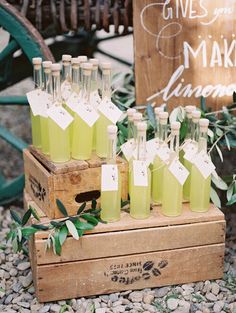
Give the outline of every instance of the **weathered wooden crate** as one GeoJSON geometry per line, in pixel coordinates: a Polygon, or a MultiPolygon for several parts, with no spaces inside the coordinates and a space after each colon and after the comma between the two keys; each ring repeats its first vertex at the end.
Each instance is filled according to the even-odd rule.
{"type": "MultiPolygon", "coordinates": [[[[52,251],[46,251],[45,246],[48,232],[40,232],[35,235],[30,245],[31,262],[36,293],[39,301],[44,302],[56,300],[116,292],[124,290],[137,289],[192,282],[203,280],[221,278],[223,274],[225,239],[225,222],[223,213],[212,205],[208,213],[194,213],[189,210],[188,204],[184,204],[183,213],[180,217],[170,218],[161,215],[159,207],[154,207],[150,218],[143,220],[132,219],[128,213],[123,211],[121,221],[114,223],[97,225],[93,231],[87,232],[78,242],[69,236],[62,248],[61,256],[54,255],[52,251]]],[[[30,205],[40,212],[36,204],[26,194],[25,203],[26,208],[30,205]]],[[[48,220],[41,211],[41,223],[47,224],[48,220]]]]}
{"type": "MultiPolygon", "coordinates": [[[[89,203],[94,198],[99,200],[100,194],[101,166],[105,161],[93,155],[90,161],[82,161],[72,160],[63,164],[51,162],[49,158],[41,153],[40,151],[31,146],[29,149],[24,150],[25,184],[25,188],[27,192],[35,202],[48,217],[52,219],[63,217],[56,204],[56,199],[60,199],[66,207],[69,215],[75,215],[78,209],[79,205],[85,201],[89,203]]],[[[128,169],[127,162],[119,156],[117,159],[121,174],[122,180],[122,199],[127,199],[128,193],[128,169]]]]}

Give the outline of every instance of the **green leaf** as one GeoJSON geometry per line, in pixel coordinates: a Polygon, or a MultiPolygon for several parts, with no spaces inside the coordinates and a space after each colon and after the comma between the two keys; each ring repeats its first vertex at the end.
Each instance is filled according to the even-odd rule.
{"type": "Polygon", "coordinates": [[[18,228],[17,231],[18,239],[20,243],[22,239],[22,232],[20,228],[18,228]]]}
{"type": "Polygon", "coordinates": [[[61,222],[51,221],[50,224],[55,227],[58,228],[58,227],[62,227],[63,225],[63,223],[61,222]]]}
{"type": "Polygon", "coordinates": [[[82,214],[81,217],[82,218],[90,223],[95,226],[98,224],[98,220],[93,216],[88,214],[82,214]]]}
{"type": "Polygon", "coordinates": [[[68,230],[66,225],[64,225],[60,228],[59,235],[59,240],[61,245],[63,245],[63,244],[65,241],[68,235],[68,230]]]}
{"type": "Polygon", "coordinates": [[[210,196],[210,197],[212,201],[216,207],[221,208],[221,202],[219,197],[217,193],[214,188],[211,187],[210,196]]]}
{"type": "Polygon", "coordinates": [[[219,128],[216,128],[216,133],[218,137],[221,137],[223,135],[223,131],[219,128]]]}
{"type": "Polygon", "coordinates": [[[32,213],[31,209],[28,209],[24,215],[22,219],[22,224],[23,226],[26,225],[31,215],[31,211],[32,213]]]}
{"type": "Polygon", "coordinates": [[[206,101],[206,99],[205,98],[201,96],[200,103],[201,109],[204,113],[207,112],[206,101]]]}
{"type": "Polygon", "coordinates": [[[61,213],[66,217],[68,217],[68,214],[66,209],[63,203],[58,199],[56,199],[56,203],[61,213]]]}
{"type": "Polygon", "coordinates": [[[55,243],[55,250],[56,254],[60,256],[61,254],[61,244],[59,238],[59,231],[56,231],[54,235],[55,243]]]}
{"type": "Polygon", "coordinates": [[[67,228],[69,232],[75,240],[78,240],[79,238],[79,236],[75,225],[69,220],[67,220],[66,223],[67,228]]]}
{"type": "Polygon", "coordinates": [[[20,225],[22,224],[22,222],[20,217],[16,212],[11,209],[10,208],[10,213],[13,220],[20,225]]]}
{"type": "Polygon", "coordinates": [[[45,231],[49,229],[49,227],[44,225],[38,224],[32,224],[32,227],[39,230],[44,230],[45,231]]]}
{"type": "Polygon", "coordinates": [[[155,114],[153,108],[151,104],[148,104],[146,110],[148,118],[153,129],[156,129],[156,123],[155,114]]]}
{"type": "Polygon", "coordinates": [[[97,200],[95,199],[93,199],[91,204],[91,208],[94,209],[96,209],[97,205],[97,200]]]}
{"type": "Polygon", "coordinates": [[[229,206],[232,205],[236,203],[236,194],[235,194],[231,197],[230,201],[227,202],[228,207],[229,206]]]}
{"type": "Polygon", "coordinates": [[[79,208],[77,212],[77,215],[81,214],[84,210],[86,206],[86,202],[84,202],[79,208]]]}
{"type": "Polygon", "coordinates": [[[40,221],[40,217],[38,215],[36,210],[31,206],[28,207],[31,209],[31,212],[33,216],[36,220],[40,221]]]}
{"type": "Polygon", "coordinates": [[[225,133],[225,139],[227,146],[227,147],[230,152],[231,148],[230,143],[227,135],[225,133]]]}
{"type": "Polygon", "coordinates": [[[118,128],[122,134],[125,139],[129,138],[128,137],[128,131],[127,127],[126,127],[120,122],[117,123],[118,128]]]}
{"type": "Polygon", "coordinates": [[[230,201],[232,197],[234,190],[234,182],[232,182],[229,187],[227,191],[227,200],[230,201]]]}
{"type": "Polygon", "coordinates": [[[77,230],[79,237],[82,237],[84,233],[84,231],[80,229],[77,228],[77,230]]]}
{"type": "Polygon", "coordinates": [[[77,229],[83,230],[87,231],[85,230],[92,230],[94,229],[94,225],[90,224],[91,223],[82,222],[78,220],[73,222],[75,223],[74,224],[77,229]]]}
{"type": "Polygon", "coordinates": [[[106,224],[108,223],[100,218],[97,218],[100,223],[106,224]]]}
{"type": "Polygon", "coordinates": [[[223,155],[218,145],[216,145],[216,148],[218,153],[221,160],[222,163],[223,161],[223,155]]]}
{"type": "Polygon", "coordinates": [[[33,227],[24,227],[26,228],[22,228],[22,235],[27,238],[32,235],[36,233],[37,231],[37,229],[33,227]]]}
{"type": "Polygon", "coordinates": [[[221,190],[227,190],[228,188],[227,184],[219,177],[218,178],[218,179],[212,175],[212,180],[215,185],[215,186],[221,190]]]}
{"type": "Polygon", "coordinates": [[[12,245],[14,253],[17,253],[18,249],[18,242],[17,237],[15,237],[12,242],[12,245]]]}

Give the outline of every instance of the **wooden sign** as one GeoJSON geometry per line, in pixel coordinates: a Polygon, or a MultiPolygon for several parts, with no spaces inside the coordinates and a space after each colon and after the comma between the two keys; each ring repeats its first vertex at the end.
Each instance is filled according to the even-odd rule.
{"type": "Polygon", "coordinates": [[[236,11],[236,0],[133,0],[134,12],[134,29],[135,63],[136,95],[138,104],[156,101],[156,106],[166,102],[169,107],[191,104],[199,105],[201,96],[207,97],[207,104],[216,109],[231,103],[233,93],[236,89],[236,25],[235,21],[236,11]]]}

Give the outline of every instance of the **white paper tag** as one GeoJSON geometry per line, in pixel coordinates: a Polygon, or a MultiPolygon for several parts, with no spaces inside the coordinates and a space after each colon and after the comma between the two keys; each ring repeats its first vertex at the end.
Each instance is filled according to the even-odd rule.
{"type": "Polygon", "coordinates": [[[118,123],[117,122],[123,114],[123,112],[114,104],[113,104],[111,100],[107,98],[105,98],[105,99],[101,101],[100,105],[98,106],[98,110],[108,119],[114,124],[118,123]]]}
{"type": "Polygon", "coordinates": [[[184,155],[184,159],[190,162],[191,164],[193,160],[198,151],[198,148],[197,143],[192,142],[190,143],[186,146],[184,150],[185,154],[184,155]]]}
{"type": "Polygon", "coordinates": [[[147,164],[145,161],[135,160],[133,162],[133,169],[134,185],[137,186],[143,186],[147,187],[148,185],[148,170],[147,164]]]}
{"type": "Polygon", "coordinates": [[[157,156],[164,162],[167,164],[169,162],[170,154],[170,150],[168,146],[166,145],[164,145],[160,147],[157,152],[157,156]]]}
{"type": "Polygon", "coordinates": [[[146,144],[146,148],[148,156],[152,159],[152,163],[156,155],[159,148],[159,140],[156,138],[149,140],[146,144]]]}
{"type": "Polygon", "coordinates": [[[99,95],[97,90],[95,91],[93,91],[90,96],[90,104],[96,109],[97,109],[101,102],[101,99],[99,95]]]}
{"type": "Polygon", "coordinates": [[[54,106],[48,110],[48,115],[58,126],[64,130],[70,125],[73,120],[73,117],[61,106],[54,106]]]}
{"type": "Polygon", "coordinates": [[[71,82],[65,81],[64,81],[61,86],[61,94],[62,98],[66,101],[68,99],[72,92],[72,87],[70,83],[71,82]]]}
{"type": "Polygon", "coordinates": [[[84,121],[90,127],[92,127],[99,117],[99,115],[92,105],[88,104],[85,103],[81,101],[79,105],[77,106],[76,107],[75,111],[84,121]]]}
{"type": "Polygon", "coordinates": [[[135,148],[135,143],[134,139],[131,139],[129,140],[125,143],[122,145],[121,146],[121,150],[128,162],[130,160],[133,154],[133,152],[135,148]]]}
{"type": "Polygon", "coordinates": [[[46,92],[39,89],[34,89],[36,90],[31,91],[26,94],[30,107],[34,116],[40,115],[41,116],[46,117],[48,116],[47,111],[53,105],[52,102],[52,96],[46,92]]]}
{"type": "Polygon", "coordinates": [[[190,139],[186,139],[182,145],[182,147],[180,147],[180,150],[183,150],[186,154],[187,148],[188,150],[188,145],[191,144],[192,140],[190,139]]]}
{"type": "Polygon", "coordinates": [[[66,101],[66,105],[74,112],[75,112],[77,108],[80,104],[80,99],[78,94],[74,92],[72,93],[71,93],[69,97],[66,101]]]}
{"type": "Polygon", "coordinates": [[[192,163],[194,164],[206,180],[214,171],[215,169],[215,167],[213,163],[207,153],[203,151],[202,151],[195,155],[192,163]]]}
{"type": "Polygon", "coordinates": [[[117,191],[118,189],[118,169],[117,165],[113,164],[104,164],[106,165],[102,165],[101,174],[101,191],[117,191]]]}
{"type": "Polygon", "coordinates": [[[178,159],[174,159],[171,163],[169,167],[168,168],[169,170],[175,177],[179,182],[182,186],[184,184],[189,174],[189,172],[181,163],[178,159]]]}

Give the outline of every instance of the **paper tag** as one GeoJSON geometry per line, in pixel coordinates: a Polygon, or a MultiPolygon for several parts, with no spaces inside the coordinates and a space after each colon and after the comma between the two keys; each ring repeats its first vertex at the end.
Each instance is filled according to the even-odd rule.
{"type": "Polygon", "coordinates": [[[61,94],[62,98],[66,101],[68,99],[72,92],[72,87],[70,83],[71,82],[65,81],[64,81],[61,86],[61,94]]]}
{"type": "Polygon", "coordinates": [[[97,90],[95,91],[93,91],[90,96],[90,104],[96,109],[97,109],[101,102],[101,99],[99,95],[97,90]]]}
{"type": "Polygon", "coordinates": [[[125,143],[122,145],[121,146],[121,150],[128,162],[130,160],[133,154],[133,152],[135,148],[135,143],[134,139],[131,139],[129,140],[125,143]]]}
{"type": "Polygon", "coordinates": [[[157,152],[157,156],[164,162],[167,164],[169,162],[170,154],[170,150],[167,145],[164,145],[160,147],[157,152]]]}
{"type": "Polygon", "coordinates": [[[123,113],[116,105],[112,103],[110,99],[106,98],[105,99],[101,101],[100,105],[98,106],[98,110],[108,119],[114,124],[116,124],[118,120],[119,120],[123,113]]]}
{"type": "Polygon", "coordinates": [[[196,155],[192,162],[197,168],[206,180],[214,171],[215,169],[215,167],[209,156],[208,156],[206,152],[202,151],[197,154],[196,155]]]}
{"type": "MultiPolygon", "coordinates": [[[[182,186],[184,184],[189,174],[189,172],[181,163],[178,159],[174,159],[171,163],[169,167],[168,168],[169,170],[175,177],[179,182],[182,186]]],[[[170,195],[171,197],[171,194],[170,195]]]]}
{"type": "Polygon", "coordinates": [[[180,147],[180,150],[183,150],[186,154],[188,147],[188,145],[192,143],[192,140],[190,139],[186,139],[182,145],[182,147],[180,147]]]}
{"type": "Polygon", "coordinates": [[[53,105],[52,102],[52,96],[46,92],[39,89],[34,89],[36,90],[31,91],[26,94],[30,107],[34,116],[40,115],[41,116],[46,117],[48,116],[47,111],[53,105]]]}
{"type": "Polygon", "coordinates": [[[92,105],[88,104],[85,103],[81,101],[79,105],[77,106],[76,107],[75,111],[84,121],[90,127],[92,127],[99,117],[99,115],[92,105]]]}
{"type": "Polygon", "coordinates": [[[198,151],[198,147],[196,143],[192,142],[188,144],[184,150],[185,151],[184,158],[185,159],[190,162],[192,163],[193,160],[198,151]]]}
{"type": "Polygon", "coordinates": [[[153,138],[155,139],[152,139],[148,141],[147,140],[146,147],[147,153],[152,160],[152,163],[156,155],[159,148],[159,140],[157,138],[153,138]]]}
{"type": "Polygon", "coordinates": [[[148,169],[147,165],[145,161],[134,160],[133,163],[133,169],[134,185],[137,186],[143,186],[147,187],[148,185],[148,169]]]}
{"type": "Polygon", "coordinates": [[[102,165],[101,176],[101,191],[117,191],[118,189],[118,169],[117,165],[113,164],[104,164],[106,165],[102,165]]]}
{"type": "Polygon", "coordinates": [[[73,117],[61,106],[54,106],[48,110],[48,115],[58,126],[64,130],[70,125],[73,120],[73,117]]]}
{"type": "Polygon", "coordinates": [[[74,92],[72,93],[71,93],[69,97],[66,101],[66,105],[74,112],[75,112],[77,108],[80,104],[80,99],[78,94],[74,92]]]}

